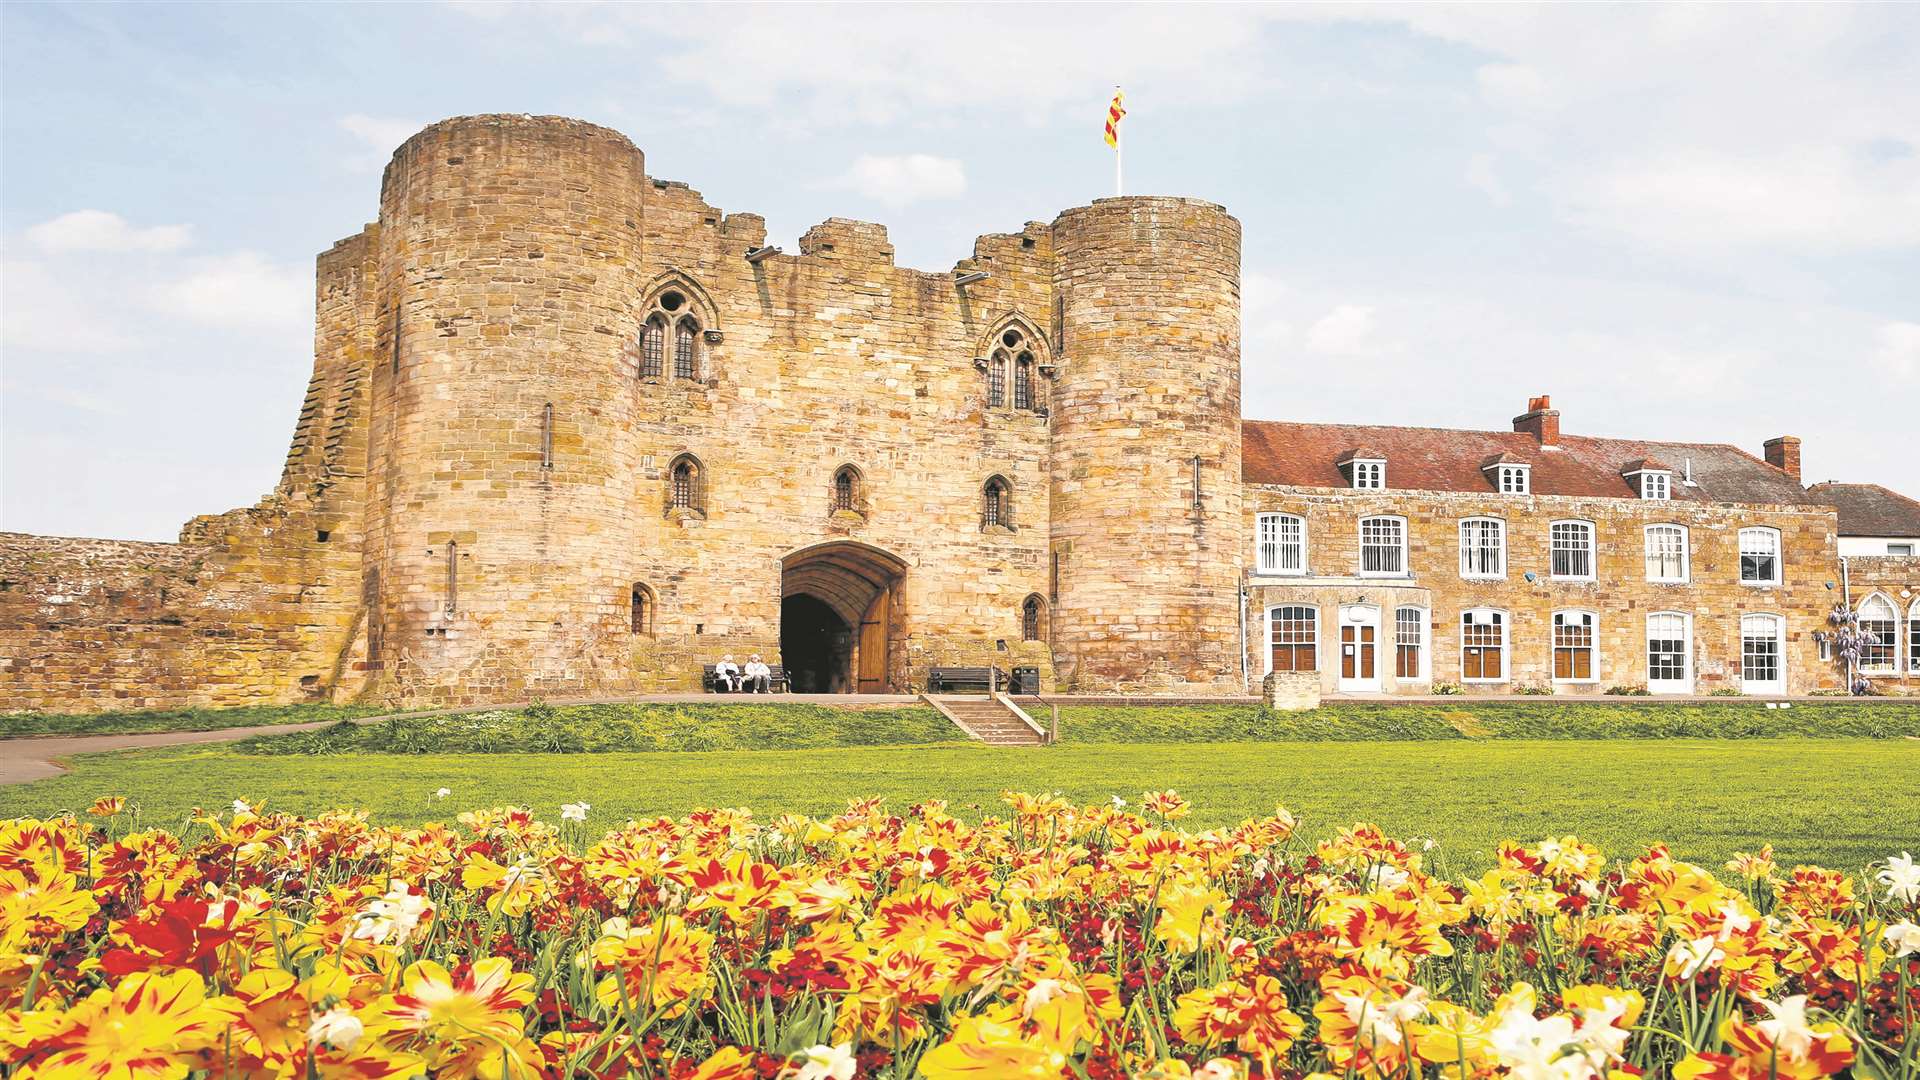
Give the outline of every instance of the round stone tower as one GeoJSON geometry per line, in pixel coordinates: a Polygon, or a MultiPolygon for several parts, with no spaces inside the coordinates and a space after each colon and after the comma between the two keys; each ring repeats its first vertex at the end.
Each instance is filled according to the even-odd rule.
{"type": "Polygon", "coordinates": [[[1054,222],[1055,290],[1060,312],[1062,363],[1052,397],[1051,512],[1055,586],[1052,638],[1060,680],[1071,690],[1240,693],[1238,583],[1242,561],[1240,368],[1240,224],[1220,206],[1192,199],[1125,196],[1066,211],[1054,222]]]}
{"type": "Polygon", "coordinates": [[[499,115],[449,119],[420,131],[397,150],[383,178],[379,228],[379,318],[369,431],[369,520],[365,582],[375,686],[411,700],[478,701],[602,686],[625,677],[615,635],[626,597],[621,537],[630,536],[633,396],[624,345],[632,331],[642,239],[643,154],[610,129],[558,117],[499,115]]]}

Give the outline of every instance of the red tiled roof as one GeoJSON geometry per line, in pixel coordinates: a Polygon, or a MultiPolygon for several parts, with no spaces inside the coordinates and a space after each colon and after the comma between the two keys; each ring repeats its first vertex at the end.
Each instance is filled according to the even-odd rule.
{"type": "Polygon", "coordinates": [[[1826,482],[1808,488],[1809,496],[1837,508],[1840,535],[1852,536],[1920,537],[1920,503],[1879,485],[1826,482]]]}
{"type": "Polygon", "coordinates": [[[1351,485],[1338,466],[1344,453],[1355,446],[1373,447],[1386,459],[1387,489],[1493,493],[1496,483],[1481,466],[1492,457],[1510,454],[1514,462],[1532,465],[1530,488],[1534,494],[1634,498],[1639,492],[1622,474],[1632,464],[1650,459],[1654,467],[1670,467],[1675,474],[1671,497],[1678,501],[1819,504],[1791,476],[1754,456],[1726,444],[1661,443],[1564,435],[1556,446],[1543,447],[1528,433],[1243,420],[1243,474],[1246,483],[1346,489],[1351,485]],[[1695,486],[1681,482],[1689,461],[1695,486]]]}

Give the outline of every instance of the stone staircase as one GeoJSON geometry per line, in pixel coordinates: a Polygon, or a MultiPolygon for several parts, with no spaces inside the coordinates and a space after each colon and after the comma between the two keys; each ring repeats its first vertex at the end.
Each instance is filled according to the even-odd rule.
{"type": "Polygon", "coordinates": [[[1016,746],[1043,746],[1044,738],[998,697],[979,695],[927,695],[926,700],[958,726],[976,738],[991,745],[1016,746]]]}

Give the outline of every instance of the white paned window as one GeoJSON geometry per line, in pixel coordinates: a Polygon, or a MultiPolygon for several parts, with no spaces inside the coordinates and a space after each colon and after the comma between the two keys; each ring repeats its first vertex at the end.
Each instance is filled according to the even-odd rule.
{"type": "Polygon", "coordinates": [[[1740,555],[1740,581],[1745,584],[1779,584],[1781,580],[1781,537],[1778,530],[1764,527],[1740,529],[1738,536],[1740,555]]]}
{"type": "Polygon", "coordinates": [[[1385,489],[1384,477],[1385,461],[1357,459],[1351,464],[1354,489],[1385,489]]]}
{"type": "Polygon", "coordinates": [[[1660,524],[1647,526],[1645,530],[1646,579],[1651,582],[1682,583],[1689,579],[1688,541],[1686,528],[1678,525],[1660,524]]]}
{"type": "Polygon", "coordinates": [[[1530,494],[1529,467],[1522,465],[1499,465],[1497,469],[1498,490],[1504,494],[1530,494]]]}
{"type": "Polygon", "coordinates": [[[1859,671],[1866,673],[1890,674],[1896,670],[1898,634],[1898,614],[1893,604],[1884,595],[1874,594],[1865,599],[1858,607],[1860,642],[1859,671]]]}
{"type": "Polygon", "coordinates": [[[1889,542],[1887,546],[1887,554],[1891,556],[1912,556],[1915,552],[1915,545],[1911,543],[1901,543],[1889,542]]]}
{"type": "Polygon", "coordinates": [[[1360,571],[1361,575],[1404,576],[1409,572],[1406,548],[1407,538],[1405,520],[1397,517],[1376,516],[1362,518],[1359,524],[1360,536],[1360,571]]]}
{"type": "Polygon", "coordinates": [[[1907,664],[1909,672],[1920,673],[1920,599],[1916,599],[1908,614],[1908,643],[1907,664]]]}
{"type": "Polygon", "coordinates": [[[1682,613],[1651,613],[1647,618],[1647,656],[1649,689],[1655,692],[1684,692],[1691,688],[1690,659],[1690,640],[1687,617],[1682,613]]]}
{"type": "Polygon", "coordinates": [[[1462,679],[1466,682],[1500,682],[1506,679],[1505,653],[1506,649],[1506,627],[1504,613],[1487,609],[1476,609],[1463,612],[1461,621],[1462,663],[1462,679]]]}
{"type": "Polygon", "coordinates": [[[1556,579],[1593,580],[1595,576],[1595,531],[1592,523],[1577,521],[1553,522],[1550,527],[1550,575],[1556,579]]]}
{"type": "Polygon", "coordinates": [[[1597,677],[1595,658],[1597,616],[1593,612],[1575,611],[1555,612],[1552,619],[1553,677],[1555,681],[1580,682],[1593,682],[1597,677]]]}
{"type": "Polygon", "coordinates": [[[1427,618],[1425,610],[1415,607],[1401,607],[1396,610],[1395,626],[1396,662],[1396,677],[1405,680],[1416,680],[1424,677],[1424,652],[1427,618]]]}
{"type": "Polygon", "coordinates": [[[1741,617],[1741,670],[1743,686],[1751,693],[1784,691],[1783,662],[1781,651],[1781,620],[1777,616],[1766,614],[1752,614],[1741,617]]]}
{"type": "Polygon", "coordinates": [[[1641,498],[1649,500],[1668,500],[1671,496],[1671,474],[1663,471],[1647,471],[1639,474],[1641,498]]]}
{"type": "Polygon", "coordinates": [[[1460,525],[1460,571],[1463,578],[1500,578],[1505,576],[1506,570],[1504,523],[1498,519],[1477,518],[1463,520],[1460,525]]]}
{"type": "Polygon", "coordinates": [[[1300,575],[1306,573],[1306,541],[1304,520],[1298,516],[1286,514],[1260,514],[1257,518],[1257,555],[1256,572],[1263,574],[1300,575]]]}

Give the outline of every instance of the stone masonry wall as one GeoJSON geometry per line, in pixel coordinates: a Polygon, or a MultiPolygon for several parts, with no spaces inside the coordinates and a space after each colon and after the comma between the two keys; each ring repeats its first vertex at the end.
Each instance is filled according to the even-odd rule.
{"type": "Polygon", "coordinates": [[[1256,682],[1268,667],[1267,611],[1278,604],[1308,603],[1320,609],[1320,673],[1327,693],[1337,689],[1339,605],[1363,602],[1381,607],[1378,659],[1384,692],[1425,693],[1436,682],[1461,683],[1461,612],[1482,606],[1505,611],[1508,618],[1508,677],[1502,684],[1466,684],[1471,693],[1551,686],[1560,694],[1589,694],[1646,684],[1646,614],[1673,610],[1691,616],[1695,693],[1740,687],[1740,615],[1766,613],[1786,617],[1786,688],[1795,694],[1838,685],[1815,640],[1834,597],[1836,520],[1825,508],[1777,506],[1703,506],[1675,501],[1399,491],[1373,492],[1257,485],[1246,493],[1243,534],[1247,567],[1255,567],[1255,519],[1266,511],[1304,516],[1308,549],[1306,577],[1248,574],[1248,671],[1256,682]],[[1598,615],[1597,679],[1590,683],[1552,682],[1552,613],[1563,610],[1588,610],[1598,615]],[[1358,521],[1374,513],[1406,517],[1411,575],[1401,578],[1359,577],[1358,521]],[[1507,574],[1500,580],[1463,579],[1459,571],[1459,521],[1468,517],[1496,517],[1506,522],[1507,574]],[[1596,526],[1597,567],[1593,581],[1558,580],[1550,575],[1550,524],[1560,520],[1584,520],[1596,526]],[[1683,585],[1647,582],[1642,528],[1659,522],[1688,527],[1691,580],[1683,585]],[[1784,544],[1782,585],[1740,584],[1737,532],[1748,525],[1778,528],[1784,544]],[[1402,680],[1395,678],[1394,610],[1403,605],[1426,608],[1429,679],[1402,680]]]}

